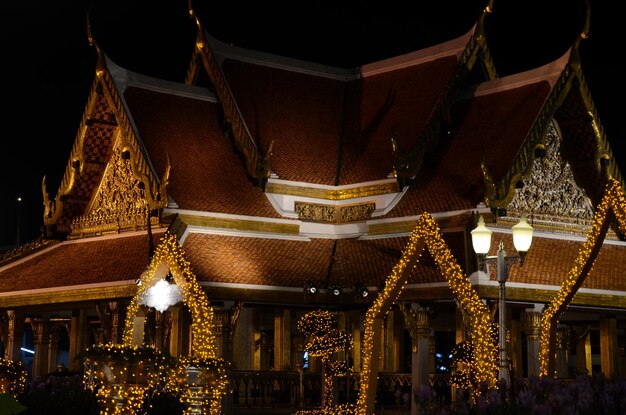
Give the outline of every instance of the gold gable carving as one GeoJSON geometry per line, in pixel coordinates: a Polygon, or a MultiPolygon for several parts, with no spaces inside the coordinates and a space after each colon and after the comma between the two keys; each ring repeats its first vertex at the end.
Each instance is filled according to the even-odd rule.
{"type": "Polygon", "coordinates": [[[518,217],[523,213],[527,215],[532,215],[534,225],[561,223],[563,230],[576,231],[588,227],[593,219],[593,208],[591,202],[582,189],[576,184],[572,170],[569,164],[563,160],[560,153],[561,141],[561,136],[555,124],[550,123],[546,136],[544,157],[533,159],[531,172],[524,182],[524,187],[515,191],[515,195],[507,208],[507,215],[518,217]]]}
{"type": "Polygon", "coordinates": [[[90,93],[64,175],[60,185],[55,199],[50,199],[46,187],[45,176],[42,182],[42,192],[44,208],[44,225],[50,225],[57,224],[62,215],[63,209],[63,197],[71,193],[76,185],[76,179],[83,170],[85,164],[84,144],[93,121],[103,111],[110,112],[104,122],[110,125],[115,125],[115,134],[122,134],[126,140],[124,150],[130,154],[131,165],[134,176],[142,182],[146,190],[144,195],[151,210],[160,209],[166,207],[168,201],[167,190],[170,169],[169,160],[161,180],[157,177],[144,157],[141,147],[114,81],[106,65],[102,51],[90,36],[90,41],[96,48],[98,52],[98,61],[90,93]]]}
{"type": "MultiPolygon", "coordinates": [[[[140,187],[140,182],[134,176],[130,159],[123,156],[122,141],[119,137],[114,146],[112,157],[106,167],[99,189],[92,200],[87,214],[76,217],[71,224],[71,237],[77,237],[83,235],[95,235],[119,232],[126,230],[136,230],[146,228],[149,208],[144,189],[140,187]]],[[[157,221],[154,225],[158,225],[158,218],[152,218],[157,221]]]]}
{"type": "Polygon", "coordinates": [[[299,219],[305,221],[325,222],[334,223],[346,223],[366,220],[370,218],[375,209],[375,203],[371,202],[360,204],[339,206],[320,204],[301,202],[295,202],[295,211],[298,215],[299,219]]]}
{"type": "Polygon", "coordinates": [[[591,121],[591,128],[595,137],[595,153],[588,156],[595,158],[597,171],[605,169],[607,178],[615,179],[624,187],[626,187],[617,163],[612,154],[609,143],[600,122],[584,76],[581,69],[579,53],[576,46],[572,50],[569,63],[565,67],[547,99],[543,108],[537,117],[526,139],[509,168],[502,178],[496,181],[491,175],[483,162],[482,168],[486,186],[485,200],[488,206],[495,208],[502,208],[507,206],[513,198],[516,184],[527,177],[532,167],[532,162],[535,158],[538,150],[543,148],[545,135],[548,127],[552,122],[555,114],[572,89],[581,96],[591,121]]]}

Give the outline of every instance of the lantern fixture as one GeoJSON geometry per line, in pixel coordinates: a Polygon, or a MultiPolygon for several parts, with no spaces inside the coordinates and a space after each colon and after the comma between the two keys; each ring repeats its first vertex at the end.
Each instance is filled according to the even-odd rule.
{"type": "Polygon", "coordinates": [[[140,301],[141,304],[154,308],[160,312],[166,311],[169,307],[174,305],[183,300],[183,297],[179,287],[175,283],[171,281],[171,277],[169,273],[165,278],[160,279],[153,285],[147,289],[140,301]]]}
{"type": "Polygon", "coordinates": [[[506,303],[505,284],[508,278],[509,270],[514,263],[519,262],[522,267],[526,253],[529,249],[532,242],[533,231],[533,227],[528,224],[524,215],[521,216],[519,223],[512,227],[513,238],[513,242],[518,254],[507,256],[505,251],[503,242],[501,240],[496,256],[488,256],[491,243],[491,239],[492,231],[488,229],[485,225],[484,219],[481,214],[476,228],[471,231],[472,240],[472,244],[479,261],[479,268],[483,268],[483,264],[486,272],[489,265],[496,266],[496,277],[499,284],[499,351],[500,361],[498,378],[509,386],[510,378],[506,346],[506,303]]]}

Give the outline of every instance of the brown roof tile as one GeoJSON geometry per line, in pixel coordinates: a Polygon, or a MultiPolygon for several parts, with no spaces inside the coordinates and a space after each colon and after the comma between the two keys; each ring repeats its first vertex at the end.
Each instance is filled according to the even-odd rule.
{"type": "MultiPolygon", "coordinates": [[[[524,266],[514,265],[510,272],[509,281],[536,284],[560,286],[572,267],[584,242],[567,240],[535,237],[525,259],[524,266]]],[[[626,246],[604,244],[596,260],[592,270],[586,278],[581,287],[597,289],[626,291],[626,246]]],[[[505,241],[505,250],[509,253],[515,252],[510,235],[499,234],[493,233],[491,254],[495,255],[500,240],[505,241]]]]}
{"type": "Polygon", "coordinates": [[[514,157],[527,137],[551,90],[550,82],[540,81],[522,86],[475,97],[470,101],[460,103],[456,108],[454,118],[458,120],[454,143],[446,153],[440,165],[439,172],[450,178],[460,192],[477,201],[481,200],[482,192],[475,192],[482,179],[480,164],[484,157],[489,172],[495,180],[500,180],[511,164],[514,157]]]}
{"type": "Polygon", "coordinates": [[[456,67],[457,59],[454,55],[438,59],[347,82],[229,59],[224,60],[223,68],[239,107],[256,142],[264,149],[273,139],[272,170],[282,179],[330,185],[342,185],[382,179],[393,171],[391,137],[395,136],[401,151],[411,151],[435,105],[456,67]],[[338,179],[338,162],[341,166],[338,179]]]}
{"type": "MultiPolygon", "coordinates": [[[[324,239],[314,239],[307,241],[302,241],[200,234],[190,234],[185,241],[183,248],[192,264],[192,269],[200,281],[260,285],[270,285],[288,287],[303,287],[311,281],[321,287],[336,285],[352,288],[359,284],[370,286],[378,286],[382,285],[398,261],[409,237],[401,237],[369,240],[347,239],[332,240],[324,239]]],[[[425,252],[413,275],[410,282],[431,282],[444,281],[429,253],[425,252]]],[[[464,236],[463,232],[450,232],[444,236],[456,257],[463,261],[465,248],[464,236]]]]}
{"type": "MultiPolygon", "coordinates": [[[[0,269],[0,293],[8,292],[85,284],[102,283],[137,279],[146,268],[148,264],[148,240],[145,234],[139,235],[88,239],[61,243],[39,254],[36,254],[17,264],[0,269]]],[[[155,234],[155,241],[163,234],[155,234]]]]}
{"type": "Polygon", "coordinates": [[[386,178],[393,171],[391,137],[395,138],[400,151],[405,153],[412,150],[424,129],[431,114],[452,76],[458,62],[456,56],[448,56],[439,59],[355,81],[345,107],[353,109],[344,122],[344,147],[341,177],[341,184],[350,184],[386,178]]]}
{"type": "Polygon", "coordinates": [[[489,172],[495,180],[499,180],[509,167],[526,138],[550,91],[550,84],[545,80],[468,99],[455,104],[453,114],[455,134],[453,140],[441,140],[431,154],[431,158],[425,160],[422,170],[415,183],[396,206],[387,216],[394,217],[418,214],[425,211],[432,213],[454,210],[471,209],[483,201],[485,189],[481,164],[484,158],[489,172]]]}
{"type": "MultiPolygon", "coordinates": [[[[87,126],[81,148],[83,154],[75,154],[82,159],[83,164],[80,169],[76,171],[73,187],[69,193],[61,196],[62,204],[62,210],[58,223],[60,229],[67,230],[73,218],[84,214],[93,192],[97,189],[112,151],[114,133],[117,127],[106,97],[102,96],[97,101],[95,107],[86,124],[87,126]]],[[[72,167],[68,166],[66,170],[66,177],[72,167]]]]}
{"type": "Polygon", "coordinates": [[[182,209],[271,217],[279,217],[261,190],[250,182],[243,163],[235,151],[233,145],[222,132],[218,122],[217,107],[215,103],[151,91],[135,87],[126,89],[125,97],[144,144],[158,175],[165,171],[168,156],[172,167],[170,175],[169,194],[178,205],[182,209]]]}
{"type": "Polygon", "coordinates": [[[419,215],[425,212],[433,213],[469,209],[473,209],[476,205],[473,201],[465,198],[457,191],[455,184],[442,176],[436,176],[424,183],[417,183],[411,186],[396,205],[385,217],[399,217],[419,215]]]}
{"type": "Polygon", "coordinates": [[[282,179],[330,185],[334,185],[339,153],[339,138],[341,134],[344,108],[345,82],[243,62],[227,58],[223,64],[223,69],[238,106],[254,140],[263,150],[274,140],[271,162],[272,170],[282,179]]]}

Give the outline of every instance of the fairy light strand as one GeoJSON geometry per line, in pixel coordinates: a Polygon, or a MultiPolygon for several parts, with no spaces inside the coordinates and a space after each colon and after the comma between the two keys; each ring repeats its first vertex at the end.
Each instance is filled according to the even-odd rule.
{"type": "Polygon", "coordinates": [[[566,309],[575,289],[580,286],[586,277],[591,271],[597,256],[599,244],[603,243],[608,223],[610,211],[614,214],[621,232],[626,233],[626,199],[623,190],[617,180],[610,179],[606,186],[604,195],[596,210],[592,226],[588,233],[587,238],[580,251],[572,267],[563,281],[559,290],[548,303],[542,313],[541,318],[540,350],[539,357],[540,368],[539,373],[540,377],[550,376],[550,356],[556,353],[550,339],[555,336],[555,328],[561,315],[566,309]],[[591,262],[591,266],[584,272],[585,267],[591,262]]]}
{"type": "Polygon", "coordinates": [[[141,306],[139,299],[143,297],[147,289],[155,284],[161,277],[156,273],[163,263],[167,265],[175,283],[180,289],[184,303],[190,310],[192,321],[191,327],[192,335],[192,356],[179,358],[174,366],[170,368],[167,388],[180,395],[181,402],[187,405],[184,414],[208,413],[212,415],[220,415],[222,411],[222,398],[228,391],[228,372],[230,363],[216,356],[217,352],[213,310],[205,294],[192,271],[190,263],[186,259],[175,235],[166,232],[156,250],[145,274],[141,277],[139,287],[128,308],[123,337],[124,344],[132,344],[134,325],[134,318],[138,313],[141,306]]]}
{"type": "Polygon", "coordinates": [[[27,380],[27,372],[22,362],[20,361],[14,361],[0,357],[0,394],[8,394],[17,399],[18,395],[23,391],[27,380]]]}
{"type": "Polygon", "coordinates": [[[313,415],[350,414],[354,413],[354,404],[333,405],[334,385],[334,377],[346,375],[348,369],[346,363],[331,360],[335,353],[353,348],[353,341],[351,335],[337,328],[338,324],[336,316],[328,310],[316,310],[307,313],[298,319],[297,329],[309,339],[304,348],[311,356],[320,358],[323,366],[323,378],[322,407],[318,409],[297,411],[295,415],[313,415]]]}
{"type": "MultiPolygon", "coordinates": [[[[372,372],[373,349],[375,340],[375,320],[389,311],[392,303],[396,301],[407,283],[407,277],[415,266],[415,262],[420,256],[425,244],[435,260],[441,272],[445,277],[459,306],[470,317],[469,326],[469,336],[473,350],[473,359],[469,364],[478,385],[485,385],[491,388],[497,387],[497,346],[493,339],[491,317],[486,306],[481,300],[469,279],[462,271],[443,238],[437,223],[427,212],[420,216],[399,261],[385,281],[385,286],[366,313],[362,349],[362,364],[360,388],[356,411],[357,415],[367,415],[372,372]]],[[[476,388],[470,391],[475,396],[480,394],[480,389],[476,388]]]]}

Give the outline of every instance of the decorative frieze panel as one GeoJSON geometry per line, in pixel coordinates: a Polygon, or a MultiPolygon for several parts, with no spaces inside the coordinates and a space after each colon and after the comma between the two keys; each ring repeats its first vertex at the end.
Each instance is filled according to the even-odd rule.
{"type": "Polygon", "coordinates": [[[302,202],[295,202],[295,210],[300,220],[307,221],[335,223],[345,223],[363,221],[371,218],[376,206],[373,202],[351,205],[330,205],[302,202]]]}

